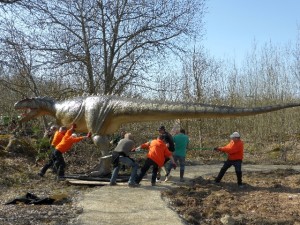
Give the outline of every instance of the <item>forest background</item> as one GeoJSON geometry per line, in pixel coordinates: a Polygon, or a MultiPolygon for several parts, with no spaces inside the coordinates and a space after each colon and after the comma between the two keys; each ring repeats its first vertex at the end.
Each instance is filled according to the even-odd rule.
{"type": "MultiPolygon", "coordinates": [[[[271,41],[258,49],[254,42],[252,50],[239,65],[227,59],[214,59],[200,42],[205,35],[206,0],[165,0],[161,1],[99,0],[48,1],[44,0],[20,1],[0,1],[12,4],[0,4],[0,82],[1,92],[0,115],[16,119],[18,113],[12,108],[15,102],[26,97],[47,96],[60,100],[80,95],[108,94],[157,100],[178,101],[244,107],[252,107],[294,102],[299,102],[300,57],[300,39],[298,34],[296,43],[282,47],[274,46],[271,41]]],[[[156,128],[163,123],[169,131],[175,126],[180,126],[186,129],[191,139],[190,149],[204,149],[227,143],[229,134],[235,131],[239,131],[247,145],[248,152],[264,151],[266,145],[271,146],[271,151],[278,150],[282,157],[290,149],[295,148],[300,137],[299,121],[300,117],[298,107],[256,116],[226,119],[217,118],[174,121],[162,121],[147,123],[125,124],[123,128],[133,133],[140,140],[154,138],[157,134],[156,128]]],[[[34,125],[40,133],[52,122],[52,118],[43,117],[34,121],[34,125]]]]}

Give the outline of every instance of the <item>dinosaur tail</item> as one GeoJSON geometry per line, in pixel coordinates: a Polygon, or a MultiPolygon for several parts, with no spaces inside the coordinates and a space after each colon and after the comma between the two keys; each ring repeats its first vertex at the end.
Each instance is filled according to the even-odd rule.
{"type": "MultiPolygon", "coordinates": [[[[127,120],[130,118],[130,122],[139,121],[152,121],[163,120],[176,119],[199,118],[219,118],[232,117],[249,116],[271,112],[280,110],[288,108],[296,107],[300,106],[300,103],[291,103],[266,106],[250,108],[245,108],[224,106],[208,105],[204,104],[188,103],[169,103],[147,102],[143,102],[139,103],[131,104],[130,111],[127,111],[127,120]]],[[[123,121],[128,123],[129,121],[123,121]]]]}

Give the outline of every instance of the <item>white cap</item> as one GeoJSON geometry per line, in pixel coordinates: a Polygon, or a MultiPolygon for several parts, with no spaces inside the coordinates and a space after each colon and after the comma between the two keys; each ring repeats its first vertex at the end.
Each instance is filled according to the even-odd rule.
{"type": "Polygon", "coordinates": [[[50,127],[50,130],[57,130],[57,126],[53,125],[50,127]]]}
{"type": "Polygon", "coordinates": [[[240,138],[240,134],[237,132],[235,132],[231,134],[230,137],[231,138],[240,138]]]}

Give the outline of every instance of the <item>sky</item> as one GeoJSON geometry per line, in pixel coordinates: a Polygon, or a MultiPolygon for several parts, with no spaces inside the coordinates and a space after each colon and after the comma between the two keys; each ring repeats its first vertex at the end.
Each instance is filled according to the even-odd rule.
{"type": "Polygon", "coordinates": [[[254,42],[260,47],[270,42],[274,45],[284,46],[296,42],[298,31],[300,27],[300,0],[207,0],[206,4],[207,8],[207,12],[204,17],[206,33],[203,42],[205,48],[213,57],[217,58],[234,60],[238,62],[242,61],[245,57],[247,52],[250,53],[254,42]]]}

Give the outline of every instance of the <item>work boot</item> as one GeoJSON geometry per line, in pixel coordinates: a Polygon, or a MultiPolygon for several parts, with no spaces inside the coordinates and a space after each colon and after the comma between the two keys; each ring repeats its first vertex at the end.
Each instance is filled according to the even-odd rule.
{"type": "Polygon", "coordinates": [[[169,175],[166,175],[165,180],[165,182],[169,181],[171,177],[170,173],[169,175]]]}
{"type": "Polygon", "coordinates": [[[57,176],[57,181],[65,181],[67,179],[63,176],[59,176],[58,178],[57,176]]]}
{"type": "Polygon", "coordinates": [[[222,167],[218,175],[215,179],[215,183],[220,183],[220,182],[225,174],[227,170],[228,169],[224,169],[222,167]]]}
{"type": "Polygon", "coordinates": [[[134,183],[129,183],[128,186],[132,188],[139,187],[140,187],[140,184],[134,183]]]}
{"type": "Polygon", "coordinates": [[[43,173],[39,172],[38,175],[39,177],[43,177],[45,175],[43,173]]]}
{"type": "Polygon", "coordinates": [[[180,182],[184,182],[185,181],[183,177],[184,177],[184,170],[180,170],[180,182]]]}
{"type": "Polygon", "coordinates": [[[155,179],[160,180],[161,178],[161,173],[160,170],[157,174],[157,178],[155,179]]]}
{"type": "Polygon", "coordinates": [[[242,183],[242,172],[241,171],[237,171],[236,173],[238,185],[240,186],[244,185],[242,183]]]}

